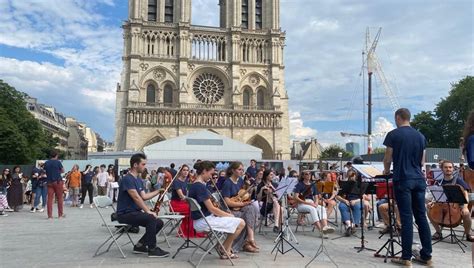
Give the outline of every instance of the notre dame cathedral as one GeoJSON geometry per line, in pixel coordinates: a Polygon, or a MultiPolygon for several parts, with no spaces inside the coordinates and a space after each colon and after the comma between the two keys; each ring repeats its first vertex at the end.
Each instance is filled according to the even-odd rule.
{"type": "Polygon", "coordinates": [[[220,27],[197,26],[191,24],[191,0],[129,0],[128,19],[123,25],[124,50],[121,83],[117,88],[116,103],[116,150],[141,150],[148,145],[200,130],[209,130],[262,149],[264,159],[290,159],[290,151],[288,107],[288,96],[285,88],[283,54],[285,35],[280,28],[280,0],[217,0],[220,8],[220,27]]]}

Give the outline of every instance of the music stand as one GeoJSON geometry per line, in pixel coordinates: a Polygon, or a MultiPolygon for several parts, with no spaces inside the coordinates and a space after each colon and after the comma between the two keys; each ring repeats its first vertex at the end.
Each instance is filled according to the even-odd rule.
{"type": "MultiPolygon", "coordinates": [[[[465,197],[461,186],[457,185],[442,185],[443,191],[446,197],[446,202],[449,207],[452,204],[457,204],[461,206],[468,203],[465,197]]],[[[439,242],[443,241],[447,238],[451,238],[449,243],[458,245],[465,254],[465,249],[461,246],[467,247],[457,236],[453,228],[454,227],[449,227],[450,231],[450,235],[443,237],[431,245],[433,245],[439,242]]],[[[450,221],[450,225],[452,225],[451,209],[448,209],[449,217],[450,221]]]]}
{"type": "Polygon", "coordinates": [[[361,246],[353,248],[356,249],[358,253],[362,252],[364,250],[372,251],[376,251],[375,249],[369,248],[365,246],[366,241],[365,238],[364,233],[364,229],[365,221],[363,196],[367,190],[368,186],[368,183],[362,182],[362,176],[359,174],[357,182],[358,186],[359,189],[354,188],[353,190],[353,194],[355,194],[359,195],[360,204],[361,216],[361,224],[360,222],[361,230],[361,246]],[[358,192],[354,191],[358,190],[358,192]]]}
{"type": "MultiPolygon", "coordinates": [[[[305,265],[305,268],[307,268],[318,256],[322,254],[326,255],[333,264],[337,267],[339,267],[331,257],[327,249],[324,245],[324,241],[325,239],[322,230],[320,230],[321,243],[312,259],[305,265]]],[[[320,215],[324,214],[323,213],[324,205],[324,193],[328,194],[328,191],[332,194],[334,187],[334,182],[318,182],[317,187],[319,193],[321,193],[322,204],[320,210],[320,215]]]]}
{"type": "Polygon", "coordinates": [[[389,184],[389,180],[394,177],[392,173],[387,175],[379,175],[374,178],[381,178],[385,179],[387,195],[388,203],[388,207],[389,223],[387,227],[389,228],[389,238],[380,248],[374,255],[376,257],[384,257],[384,261],[386,264],[388,258],[393,258],[402,251],[395,253],[394,244],[397,244],[400,248],[401,246],[399,241],[395,239],[393,235],[393,231],[395,223],[394,218],[394,208],[391,208],[393,204],[391,200],[394,199],[393,193],[390,189],[389,184]],[[386,249],[385,255],[381,255],[380,252],[385,249],[386,249]]]}

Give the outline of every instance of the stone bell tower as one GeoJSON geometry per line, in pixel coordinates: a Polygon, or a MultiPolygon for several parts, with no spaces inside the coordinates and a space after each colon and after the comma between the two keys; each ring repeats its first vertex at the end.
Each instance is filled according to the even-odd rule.
{"type": "Polygon", "coordinates": [[[191,24],[191,0],[129,0],[129,19],[123,24],[124,34],[124,47],[122,81],[117,88],[116,111],[116,150],[139,150],[148,145],[185,134],[205,129],[263,149],[263,159],[290,159],[288,100],[284,80],[283,52],[285,33],[280,30],[279,0],[220,0],[220,27],[197,26],[191,24]]]}

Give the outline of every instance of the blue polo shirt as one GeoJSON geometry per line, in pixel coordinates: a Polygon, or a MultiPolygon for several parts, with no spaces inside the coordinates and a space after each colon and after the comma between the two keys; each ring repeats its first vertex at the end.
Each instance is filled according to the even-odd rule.
{"type": "Polygon", "coordinates": [[[120,215],[138,211],[141,211],[141,209],[134,201],[129,194],[128,191],[133,189],[137,191],[138,194],[144,190],[143,184],[141,179],[135,177],[131,174],[128,174],[121,179],[119,186],[119,190],[117,206],[117,215],[120,215]]]}
{"type": "Polygon", "coordinates": [[[94,173],[93,171],[90,171],[86,173],[83,173],[82,180],[84,181],[81,183],[86,184],[91,184],[93,179],[94,173]]]}
{"type": "Polygon", "coordinates": [[[223,186],[221,190],[221,194],[224,198],[226,197],[230,198],[236,196],[242,187],[244,183],[244,180],[241,178],[238,179],[237,183],[234,183],[231,178],[227,178],[224,182],[223,186]]]}
{"type": "Polygon", "coordinates": [[[178,189],[181,189],[183,194],[186,196],[187,194],[187,180],[183,181],[179,180],[180,179],[175,179],[172,184],[171,188],[172,190],[172,194],[171,199],[174,200],[181,200],[177,192],[178,189]]]}
{"type": "Polygon", "coordinates": [[[255,178],[256,178],[257,170],[257,168],[255,167],[249,166],[246,171],[246,175],[247,173],[250,177],[255,178]]]}
{"type": "Polygon", "coordinates": [[[314,196],[319,194],[315,184],[307,185],[302,181],[301,181],[295,186],[294,191],[294,193],[303,194],[306,192],[306,194],[304,197],[304,199],[313,199],[314,196]],[[307,190],[309,186],[310,188],[311,186],[311,190],[307,190]]]}
{"type": "Polygon", "coordinates": [[[46,179],[48,183],[59,181],[62,181],[61,172],[63,168],[62,163],[58,160],[53,159],[46,161],[44,165],[44,169],[46,173],[47,177],[46,179]]]}
{"type": "Polygon", "coordinates": [[[467,162],[468,166],[472,169],[474,169],[474,135],[470,135],[472,136],[469,136],[467,141],[465,141],[466,154],[467,158],[467,162]]]}
{"type": "Polygon", "coordinates": [[[393,181],[403,180],[424,179],[424,176],[421,165],[423,158],[423,154],[427,143],[425,137],[418,131],[410,126],[404,126],[393,130],[388,133],[384,141],[384,145],[393,149],[393,181]]]}
{"type": "MultiPolygon", "coordinates": [[[[206,217],[210,215],[212,215],[211,214],[205,205],[204,202],[205,201],[211,197],[211,194],[204,183],[196,182],[190,186],[189,193],[189,197],[194,199],[197,201],[201,208],[201,210],[205,216],[206,217]]],[[[192,219],[195,220],[202,218],[201,212],[197,211],[192,211],[191,214],[192,219]]]]}

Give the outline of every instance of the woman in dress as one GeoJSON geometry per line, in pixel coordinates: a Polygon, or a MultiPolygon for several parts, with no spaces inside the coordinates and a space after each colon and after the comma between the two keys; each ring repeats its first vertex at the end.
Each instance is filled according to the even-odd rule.
{"type": "Polygon", "coordinates": [[[263,174],[263,181],[258,185],[257,190],[257,198],[262,204],[260,211],[260,214],[265,217],[272,211],[274,218],[274,224],[273,231],[278,234],[280,226],[280,205],[276,196],[275,197],[275,192],[278,186],[275,182],[272,181],[274,177],[274,173],[270,170],[266,170],[263,174]]]}
{"type": "Polygon", "coordinates": [[[12,209],[16,212],[18,212],[23,204],[23,189],[21,181],[22,177],[21,169],[19,166],[15,166],[13,170],[13,173],[11,177],[9,182],[9,186],[10,186],[7,191],[7,197],[8,203],[12,209]]]}
{"type": "Polygon", "coordinates": [[[233,215],[243,219],[246,224],[246,228],[234,242],[233,249],[236,251],[242,250],[248,252],[254,253],[258,252],[259,247],[257,245],[255,241],[255,230],[259,211],[258,202],[234,200],[233,198],[237,196],[240,189],[242,189],[244,185],[244,180],[242,177],[244,173],[243,163],[239,162],[232,162],[228,168],[226,176],[228,176],[222,188],[221,193],[227,205],[232,211],[233,215]]]}
{"type": "Polygon", "coordinates": [[[209,161],[200,161],[193,166],[196,171],[197,176],[194,182],[190,187],[189,192],[189,197],[194,199],[198,202],[205,217],[205,220],[198,211],[192,211],[191,216],[194,222],[194,228],[199,232],[209,231],[207,223],[216,231],[228,234],[223,244],[224,249],[220,248],[221,258],[227,258],[227,255],[222,252],[224,250],[232,258],[238,258],[238,256],[232,252],[232,246],[234,241],[239,235],[245,227],[245,223],[242,219],[234,217],[234,215],[224,211],[214,206],[211,200],[211,195],[206,186],[207,182],[211,179],[215,167],[213,163],[209,161]]]}

